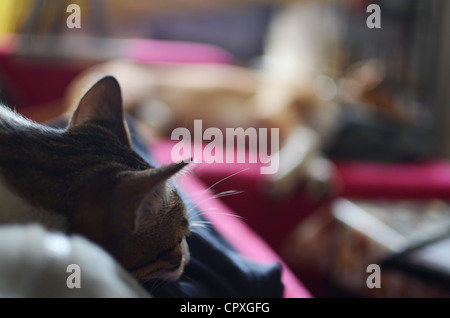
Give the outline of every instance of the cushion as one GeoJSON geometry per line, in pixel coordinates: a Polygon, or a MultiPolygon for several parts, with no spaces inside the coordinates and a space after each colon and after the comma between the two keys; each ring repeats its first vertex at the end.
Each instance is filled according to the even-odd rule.
{"type": "Polygon", "coordinates": [[[20,225],[0,226],[0,257],[1,261],[0,272],[0,298],[47,297],[57,298],[64,297],[108,297],[119,298],[149,297],[148,292],[130,275],[108,254],[101,248],[80,236],[69,236],[59,233],[51,232],[36,224],[30,225],[20,225]],[[74,263],[78,268],[70,267],[74,263]],[[80,274],[79,277],[73,276],[80,274]]]}

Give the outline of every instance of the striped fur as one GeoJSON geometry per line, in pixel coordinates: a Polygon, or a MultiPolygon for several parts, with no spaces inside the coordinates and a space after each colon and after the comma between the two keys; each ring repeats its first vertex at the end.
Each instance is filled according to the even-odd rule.
{"type": "Polygon", "coordinates": [[[73,213],[77,201],[85,190],[87,184],[100,180],[105,188],[115,184],[119,172],[129,170],[144,170],[152,167],[130,148],[125,146],[118,142],[112,133],[98,125],[88,124],[68,130],[58,130],[36,125],[23,119],[10,121],[14,115],[19,116],[3,108],[0,115],[0,170],[13,188],[22,197],[32,204],[69,216],[73,213]],[[18,121],[26,125],[17,126],[18,121]]]}
{"type": "Polygon", "coordinates": [[[83,235],[102,246],[139,278],[155,277],[178,278],[188,257],[185,237],[190,232],[184,205],[168,179],[182,169],[184,164],[153,168],[131,148],[127,128],[123,120],[120,88],[114,78],[108,77],[98,82],[82,99],[66,129],[55,129],[29,121],[4,106],[0,106],[0,223],[25,223],[38,222],[50,228],[83,235]]]}

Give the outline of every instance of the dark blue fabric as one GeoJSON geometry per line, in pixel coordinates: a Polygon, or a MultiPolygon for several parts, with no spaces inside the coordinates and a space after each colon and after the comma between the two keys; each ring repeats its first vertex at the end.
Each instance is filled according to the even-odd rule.
{"type": "MultiPolygon", "coordinates": [[[[268,264],[259,264],[244,258],[209,224],[204,227],[193,227],[193,233],[187,238],[191,255],[191,260],[180,280],[176,282],[157,282],[151,281],[142,284],[155,297],[166,298],[179,297],[190,298],[205,297],[224,298],[260,298],[264,297],[277,298],[283,296],[284,287],[281,281],[282,266],[278,263],[268,264]]],[[[190,222],[206,221],[194,204],[183,192],[179,191],[189,212],[190,222]]],[[[146,148],[134,137],[133,144],[136,151],[145,159],[154,165],[146,148]]]]}

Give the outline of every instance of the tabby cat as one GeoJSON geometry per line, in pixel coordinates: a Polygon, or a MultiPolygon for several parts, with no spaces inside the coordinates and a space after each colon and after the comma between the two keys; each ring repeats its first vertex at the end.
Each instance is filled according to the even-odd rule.
{"type": "Polygon", "coordinates": [[[105,77],[95,84],[84,96],[74,112],[66,129],[51,128],[31,121],[0,105],[0,223],[30,223],[37,222],[52,230],[81,234],[104,248],[138,279],[158,277],[169,280],[179,279],[189,258],[186,236],[191,232],[186,210],[170,179],[185,166],[185,162],[154,168],[132,149],[128,129],[124,119],[120,86],[114,77],[105,77]]]}

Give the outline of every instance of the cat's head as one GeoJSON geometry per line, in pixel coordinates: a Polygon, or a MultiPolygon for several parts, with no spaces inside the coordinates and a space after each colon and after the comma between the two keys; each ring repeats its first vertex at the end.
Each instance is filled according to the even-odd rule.
{"type": "Polygon", "coordinates": [[[66,133],[77,143],[84,143],[88,137],[91,143],[86,142],[86,146],[91,148],[89,152],[92,157],[92,147],[99,148],[95,160],[100,163],[92,167],[92,174],[80,196],[69,221],[71,232],[82,234],[105,248],[127,269],[138,279],[157,278],[172,280],[178,279],[189,259],[189,255],[186,237],[189,233],[189,222],[184,204],[171,182],[171,178],[179,172],[186,164],[182,163],[153,168],[132,149],[128,128],[124,120],[120,87],[114,77],[105,77],[94,85],[84,96],[72,116],[66,133]]]}

